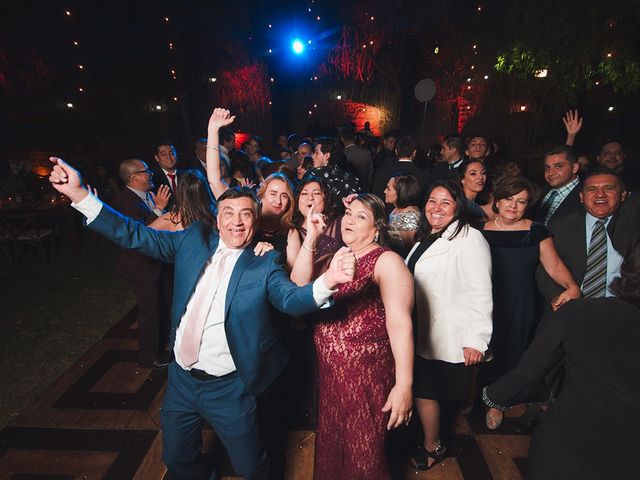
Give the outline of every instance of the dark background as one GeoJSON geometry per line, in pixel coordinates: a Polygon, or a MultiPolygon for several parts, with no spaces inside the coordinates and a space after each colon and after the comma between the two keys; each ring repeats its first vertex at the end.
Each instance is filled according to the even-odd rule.
{"type": "Polygon", "coordinates": [[[486,2],[405,0],[340,2],[332,0],[294,1],[137,1],[95,0],[91,1],[12,2],[4,6],[0,36],[0,166],[23,152],[57,153],[88,168],[97,163],[112,165],[129,156],[151,161],[155,145],[164,140],[174,141],[183,162],[193,155],[193,140],[205,134],[208,116],[214,106],[226,106],[239,116],[235,128],[263,136],[268,155],[277,133],[341,126],[353,108],[383,112],[375,133],[392,127],[417,136],[425,145],[446,134],[481,132],[504,142],[513,158],[537,158],[546,148],[565,139],[561,116],[569,108],[579,108],[586,121],[576,144],[581,152],[594,153],[605,138],[618,137],[632,157],[639,150],[640,86],[639,42],[640,6],[632,1],[490,1],[486,2]],[[413,88],[421,78],[432,78],[438,87],[435,98],[425,106],[414,98],[413,88]],[[312,41],[299,59],[292,55],[289,44],[294,37],[312,41]],[[548,67],[547,78],[535,78],[534,71],[548,67]]]}

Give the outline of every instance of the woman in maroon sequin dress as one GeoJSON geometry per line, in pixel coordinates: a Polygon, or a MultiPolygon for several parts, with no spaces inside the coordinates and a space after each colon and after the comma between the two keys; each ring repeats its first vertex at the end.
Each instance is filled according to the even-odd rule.
{"type": "MultiPolygon", "coordinates": [[[[389,474],[384,446],[387,431],[409,421],[411,413],[411,393],[413,358],[413,344],[411,314],[413,296],[412,279],[401,258],[378,243],[386,234],[385,212],[383,203],[373,195],[363,194],[350,201],[342,225],[342,238],[355,254],[358,261],[354,281],[343,285],[333,296],[336,305],[315,325],[314,342],[318,358],[319,403],[314,476],[315,480],[358,479],[366,480],[389,479],[389,474]]],[[[291,278],[301,283],[296,270],[305,260],[309,263],[316,247],[313,227],[308,226],[306,237],[291,278]]]]}

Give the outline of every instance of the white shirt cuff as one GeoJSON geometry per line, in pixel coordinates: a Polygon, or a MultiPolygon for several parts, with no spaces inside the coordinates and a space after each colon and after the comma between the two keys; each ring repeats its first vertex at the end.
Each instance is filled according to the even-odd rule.
{"type": "Polygon", "coordinates": [[[333,304],[331,297],[338,289],[331,290],[326,287],[323,279],[324,275],[323,273],[313,284],[313,297],[315,301],[317,306],[321,308],[327,308],[332,306],[333,304]]]}
{"type": "Polygon", "coordinates": [[[84,199],[77,203],[72,203],[71,206],[85,216],[87,219],[86,223],[87,225],[93,221],[97,217],[100,212],[102,208],[103,204],[98,198],[91,193],[84,198],[84,199]]]}

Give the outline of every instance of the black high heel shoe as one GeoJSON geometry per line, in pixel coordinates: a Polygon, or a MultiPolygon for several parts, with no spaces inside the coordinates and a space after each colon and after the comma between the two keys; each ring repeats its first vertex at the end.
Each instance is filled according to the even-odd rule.
{"type": "Polygon", "coordinates": [[[429,470],[431,468],[440,463],[444,460],[446,453],[446,447],[439,443],[434,451],[426,450],[422,444],[414,455],[411,460],[412,465],[416,470],[423,471],[429,470]],[[434,459],[430,466],[429,464],[429,458],[434,459]]]}

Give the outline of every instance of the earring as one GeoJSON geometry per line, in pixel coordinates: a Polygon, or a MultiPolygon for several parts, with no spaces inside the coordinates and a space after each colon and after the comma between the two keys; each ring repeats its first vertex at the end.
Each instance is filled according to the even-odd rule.
{"type": "Polygon", "coordinates": [[[377,230],[374,238],[374,242],[376,242],[376,244],[379,240],[379,233],[377,230]]]}

